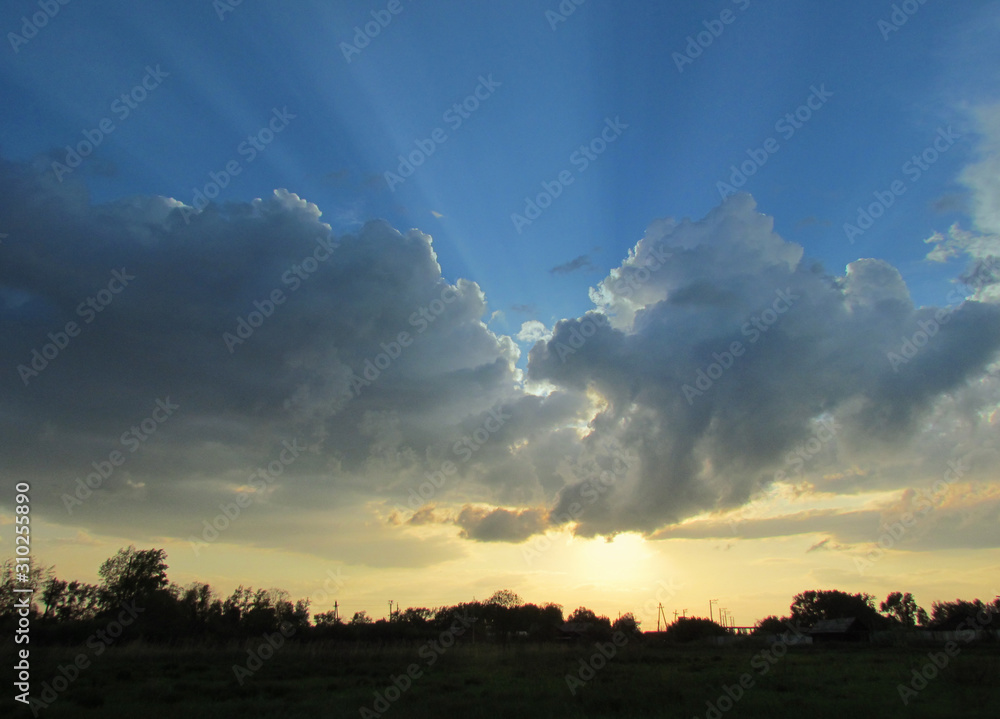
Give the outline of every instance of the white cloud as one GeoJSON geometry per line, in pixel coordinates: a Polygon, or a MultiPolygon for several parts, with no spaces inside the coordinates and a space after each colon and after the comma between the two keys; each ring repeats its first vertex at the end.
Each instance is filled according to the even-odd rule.
{"type": "Polygon", "coordinates": [[[530,320],[523,323],[520,330],[516,336],[519,341],[533,344],[540,340],[551,338],[551,330],[545,326],[542,322],[535,320],[530,320]]]}

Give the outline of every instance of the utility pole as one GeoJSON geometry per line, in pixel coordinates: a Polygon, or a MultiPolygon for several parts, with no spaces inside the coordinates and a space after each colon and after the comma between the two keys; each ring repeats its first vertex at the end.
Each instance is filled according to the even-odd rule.
{"type": "Polygon", "coordinates": [[[709,617],[710,621],[714,621],[713,613],[713,609],[712,608],[713,604],[717,604],[719,600],[717,599],[712,599],[709,601],[710,607],[709,617]]]}

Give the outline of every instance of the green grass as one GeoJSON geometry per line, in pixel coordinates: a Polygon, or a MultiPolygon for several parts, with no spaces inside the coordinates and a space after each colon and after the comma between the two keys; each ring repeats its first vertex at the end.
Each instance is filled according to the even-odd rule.
{"type": "MultiPolygon", "coordinates": [[[[416,646],[378,648],[348,645],[285,645],[241,686],[233,675],[232,664],[244,665],[247,655],[239,649],[171,649],[134,644],[108,649],[40,714],[47,717],[153,719],[164,717],[247,719],[259,717],[360,717],[360,707],[372,708],[376,691],[383,692],[413,662],[424,672],[383,715],[402,718],[473,719],[552,717],[704,717],[710,702],[723,696],[723,685],[734,685],[747,672],[755,683],[724,717],[798,717],[839,719],[909,717],[1000,717],[1000,647],[967,647],[906,707],[897,693],[897,683],[909,683],[912,669],[924,667],[929,649],[850,647],[795,647],[762,675],[760,660],[751,663],[763,647],[667,647],[635,642],[625,647],[573,696],[564,677],[578,672],[580,658],[588,659],[596,652],[594,645],[497,647],[490,645],[461,645],[449,650],[430,668],[416,646]]],[[[55,676],[57,665],[69,663],[81,649],[37,649],[32,650],[32,696],[39,696],[43,682],[55,676]]],[[[15,663],[7,650],[2,657],[7,667],[15,663]]]]}

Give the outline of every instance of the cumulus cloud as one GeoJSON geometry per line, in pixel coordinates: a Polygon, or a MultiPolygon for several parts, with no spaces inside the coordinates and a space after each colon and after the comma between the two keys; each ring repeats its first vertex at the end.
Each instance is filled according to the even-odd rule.
{"type": "Polygon", "coordinates": [[[547,327],[541,322],[536,320],[532,320],[522,323],[521,329],[517,335],[517,340],[534,344],[537,341],[551,337],[551,333],[547,327]]]}
{"type": "MultiPolygon", "coordinates": [[[[36,511],[51,521],[139,538],[197,536],[222,505],[248,494],[254,501],[227,532],[225,540],[327,555],[336,549],[377,567],[395,561],[424,564],[455,557],[456,548],[422,529],[435,524],[476,542],[518,541],[567,523],[585,537],[635,530],[655,536],[678,536],[691,517],[736,509],[790,466],[822,420],[840,428],[809,461],[831,463],[824,476],[811,476],[813,491],[837,494],[906,487],[960,447],[995,436],[999,381],[985,372],[1000,347],[1000,307],[977,296],[939,316],[937,307],[915,307],[901,274],[884,260],[858,259],[839,275],[804,261],[802,247],[779,236],[748,195],[733,196],[700,221],[658,219],[619,265],[591,289],[592,310],[549,327],[525,321],[516,339],[533,343],[524,378],[515,339],[490,330],[485,292],[471,280],[444,281],[430,235],[370,221],[353,234],[335,236],[317,206],[282,189],[267,198],[207,207],[197,214],[169,197],[137,197],[97,206],[75,180],[55,185],[40,166],[0,161],[0,211],[6,219],[0,279],[0,355],[0,471],[33,483],[36,511]],[[108,474],[70,516],[66,502],[93,472],[108,474]],[[358,518],[389,515],[377,537],[358,518]],[[349,541],[331,528],[358,528],[349,541]],[[126,458],[108,473],[114,451],[126,458]],[[177,406],[166,418],[158,401],[177,406]]],[[[832,513],[813,513],[815,521],[832,522],[832,513]]]]}
{"type": "Polygon", "coordinates": [[[977,159],[961,173],[960,180],[966,185],[971,196],[971,213],[973,230],[966,230],[956,223],[945,232],[937,232],[924,241],[932,247],[927,256],[930,261],[943,262],[957,258],[969,260],[969,267],[960,279],[973,291],[973,297],[980,301],[1000,302],[1000,104],[977,109],[975,113],[976,128],[978,132],[977,159]]]}
{"type": "Polygon", "coordinates": [[[841,462],[870,461],[904,450],[938,403],[980,377],[1000,346],[1000,307],[970,301],[952,309],[940,323],[935,308],[915,308],[899,272],[883,261],[866,259],[852,263],[841,277],[802,262],[802,248],[775,235],[771,219],[759,214],[749,195],[732,197],[699,222],[664,220],[654,224],[627,259],[592,291],[596,312],[610,317],[605,323],[588,316],[556,323],[551,340],[541,341],[529,352],[529,379],[600,396],[605,404],[591,423],[594,438],[615,439],[637,456],[627,473],[595,499],[589,479],[568,482],[553,510],[554,521],[577,520],[577,531],[588,536],[630,530],[649,532],[706,511],[718,511],[744,503],[754,487],[766,486],[789,450],[807,438],[811,421],[830,415],[844,428],[835,441],[841,462]],[[926,326],[934,337],[916,335],[926,326]],[[910,352],[911,337],[922,346],[910,352]]]}
{"type": "MultiPolygon", "coordinates": [[[[402,234],[381,221],[368,223],[355,235],[334,236],[316,206],[284,190],[253,202],[211,206],[184,221],[182,203],[162,197],[133,198],[103,205],[91,204],[83,184],[50,182],[37,166],[0,163],[0,200],[8,234],[0,274],[0,366],[4,366],[1,414],[3,472],[33,482],[36,511],[85,528],[182,537],[200,534],[203,523],[239,493],[253,493],[257,503],[229,531],[229,539],[249,535],[264,546],[295,546],[300,534],[325,534],[322,517],[301,510],[333,509],[395,492],[432,469],[468,427],[475,428],[491,409],[518,397],[517,344],[485,327],[486,301],[478,284],[443,280],[430,237],[414,229],[402,234]],[[65,499],[116,450],[126,458],[81,505],[67,512],[65,499]],[[178,406],[162,423],[142,424],[156,410],[158,399],[178,406]],[[267,486],[255,490],[253,478],[263,476],[267,486]],[[117,272],[132,279],[110,285],[117,272]],[[301,447],[291,457],[284,443],[301,447]]],[[[481,447],[461,471],[473,472],[501,448],[481,447]]],[[[503,428],[511,443],[519,438],[516,419],[503,428]]]]}

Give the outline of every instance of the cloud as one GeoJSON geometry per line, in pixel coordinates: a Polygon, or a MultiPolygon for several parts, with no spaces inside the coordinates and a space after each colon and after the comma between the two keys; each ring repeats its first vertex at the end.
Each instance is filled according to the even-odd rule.
{"type": "Polygon", "coordinates": [[[941,213],[953,213],[957,212],[964,213],[968,213],[968,200],[967,196],[961,193],[946,193],[935,200],[932,204],[934,211],[941,213]]]}
{"type": "Polygon", "coordinates": [[[517,335],[517,339],[520,341],[534,344],[536,342],[551,337],[551,332],[543,323],[536,320],[531,320],[523,323],[521,329],[517,335]]]}
{"type": "Polygon", "coordinates": [[[499,508],[490,510],[478,507],[466,506],[454,521],[462,528],[462,537],[483,542],[522,542],[547,527],[545,510],[531,509],[515,511],[499,508]]]}
{"type": "Polygon", "coordinates": [[[533,342],[524,376],[515,338],[491,331],[485,291],[471,280],[444,281],[430,235],[370,221],[355,233],[335,236],[317,206],[282,189],[267,198],[209,206],[197,214],[176,200],[153,196],[92,205],[84,183],[46,180],[46,164],[0,162],[0,215],[6,218],[0,281],[0,397],[0,472],[32,483],[38,516],[82,530],[142,538],[199,536],[210,519],[244,495],[253,499],[220,540],[327,555],[343,552],[374,567],[405,560],[422,566],[454,557],[459,550],[443,539],[414,539],[418,525],[446,526],[470,541],[517,541],[568,523],[584,537],[634,530],[666,537],[692,517],[739,507],[790,464],[789,454],[810,441],[816,420],[832,417],[842,429],[811,462],[829,461],[824,475],[808,477],[819,493],[901,489],[941,471],[936,464],[993,434],[1000,380],[985,373],[1000,347],[1000,306],[984,300],[958,304],[904,363],[888,359],[936,317],[936,307],[915,308],[899,271],[880,259],[858,259],[837,275],[802,262],[803,248],[779,236],[748,195],[733,196],[701,221],[658,219],[622,262],[591,289],[591,311],[556,323],[525,322],[516,339],[533,342]],[[57,350],[25,384],[18,371],[49,343],[57,350]],[[367,525],[359,519],[398,506],[395,520],[367,525]],[[153,422],[159,399],[178,405],[168,418],[153,422]],[[135,277],[120,291],[107,290],[115,272],[135,277]],[[65,496],[93,493],[68,515],[65,496]],[[69,321],[81,331],[62,343],[69,321]],[[88,311],[87,298],[110,298],[88,311]],[[415,494],[437,509],[410,504],[415,494]],[[97,471],[96,490],[83,482],[97,471]]]}
{"type": "Polygon", "coordinates": [[[572,260],[564,264],[554,267],[549,270],[550,274],[557,275],[563,275],[570,274],[579,270],[596,269],[591,262],[589,254],[584,254],[579,256],[572,260]]]}
{"type": "Polygon", "coordinates": [[[1000,301],[1000,289],[997,285],[995,267],[1000,261],[1000,167],[1000,104],[981,108],[974,113],[978,135],[976,160],[964,169],[960,178],[969,190],[971,210],[962,210],[971,213],[973,230],[964,230],[956,223],[945,233],[937,232],[924,241],[932,247],[926,259],[941,263],[956,258],[967,259],[971,263],[962,280],[973,288],[974,299],[995,302],[1000,301]]]}
{"type": "MultiPolygon", "coordinates": [[[[626,474],[596,498],[588,480],[569,480],[554,507],[554,517],[578,521],[576,531],[587,536],[630,530],[649,532],[703,512],[741,505],[756,486],[766,486],[790,450],[807,439],[811,421],[830,415],[844,428],[834,443],[840,462],[876,462],[906,449],[942,400],[961,394],[971,380],[982,375],[1000,347],[1000,306],[969,301],[953,309],[922,350],[895,366],[888,358],[933,319],[936,308],[915,308],[899,272],[882,260],[864,259],[851,263],[841,277],[801,263],[802,249],[774,234],[772,220],[758,213],[750,196],[734,196],[699,222],[666,220],[655,223],[625,261],[592,291],[596,313],[608,316],[606,323],[587,316],[556,323],[551,340],[538,342],[529,353],[528,379],[601,397],[605,404],[591,423],[594,443],[614,439],[637,456],[626,474]],[[643,267],[653,268],[654,255],[665,252],[671,257],[638,282],[643,267]]],[[[996,405],[996,389],[972,402],[984,409],[996,405]]]]}
{"type": "MultiPolygon", "coordinates": [[[[369,498],[403,490],[437,467],[458,437],[492,408],[518,398],[517,344],[485,328],[485,295],[475,282],[445,282],[429,236],[414,230],[403,235],[383,222],[368,222],[357,234],[334,237],[317,207],[284,190],[254,202],[213,205],[185,220],[190,208],[164,197],[139,197],[101,205],[90,204],[84,184],[50,182],[40,166],[1,161],[0,210],[10,234],[0,271],[0,360],[3,403],[0,407],[0,469],[33,485],[36,511],[54,521],[130,536],[191,536],[271,466],[281,471],[225,534],[227,540],[250,536],[261,546],[299,546],[300,529],[330,535],[300,513],[363,503],[369,498]],[[73,321],[79,332],[25,384],[16,367],[32,365],[33,352],[57,341],[73,321]],[[112,452],[122,453],[126,460],[91,491],[77,483],[107,463],[112,452]],[[180,407],[152,432],[142,424],[156,409],[158,399],[180,407]],[[304,446],[287,468],[278,461],[286,441],[304,446]],[[135,277],[124,289],[106,290],[116,271],[135,277]],[[89,498],[68,515],[64,499],[78,490],[89,498]],[[95,311],[80,303],[103,294],[112,300],[95,311]]],[[[482,447],[463,469],[473,471],[501,448],[482,447]]],[[[504,428],[514,442],[519,438],[518,419],[504,428]]]]}
{"type": "Polygon", "coordinates": [[[975,112],[979,131],[979,157],[977,161],[966,168],[961,177],[963,182],[972,192],[973,213],[976,229],[983,233],[996,235],[1000,234],[1000,104],[980,108],[975,112]]]}

